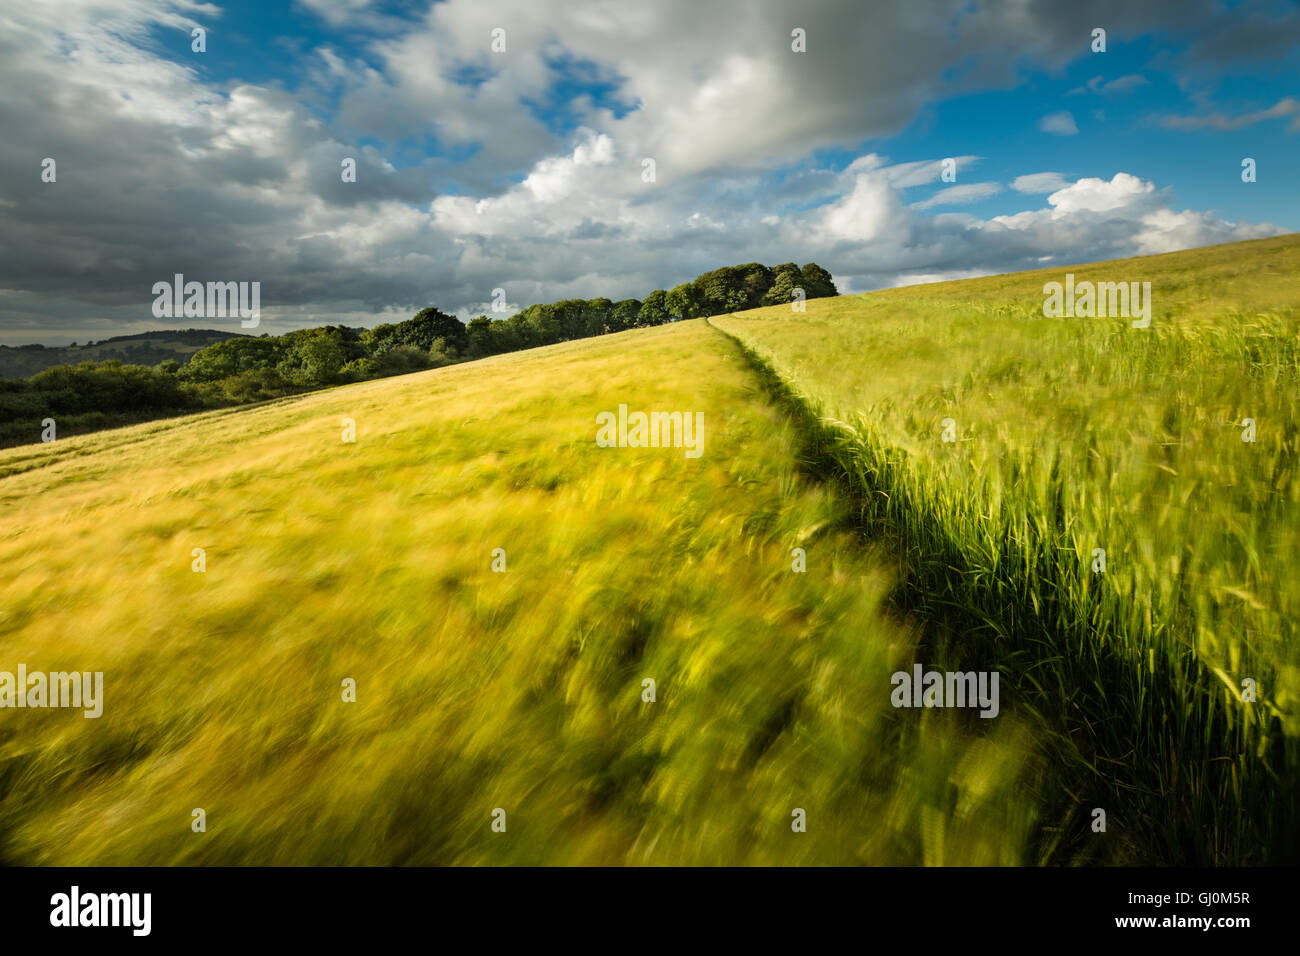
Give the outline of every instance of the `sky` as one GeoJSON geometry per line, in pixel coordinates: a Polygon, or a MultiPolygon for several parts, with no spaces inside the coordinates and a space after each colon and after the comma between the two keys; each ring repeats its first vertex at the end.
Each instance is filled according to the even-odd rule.
{"type": "Polygon", "coordinates": [[[238,318],[155,319],[153,284],[170,279],[260,282],[262,334],[330,323],[367,327],[434,306],[465,319],[570,297],[640,298],[726,264],[815,261],[830,271],[842,293],[1162,252],[1300,230],[1300,6],[1293,0],[906,1],[450,0],[0,0],[0,343],[57,345],[178,326],[239,330],[238,318]],[[1255,182],[1242,181],[1245,159],[1254,159],[1255,182]],[[343,181],[346,159],[355,160],[355,182],[343,181]]]}

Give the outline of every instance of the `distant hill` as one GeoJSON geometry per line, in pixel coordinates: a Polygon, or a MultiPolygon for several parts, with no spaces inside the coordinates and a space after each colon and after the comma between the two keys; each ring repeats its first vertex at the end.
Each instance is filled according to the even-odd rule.
{"type": "Polygon", "coordinates": [[[24,378],[56,365],[117,359],[129,364],[152,366],[169,359],[184,363],[195,352],[207,346],[230,339],[249,336],[225,331],[188,329],[156,331],[113,337],[96,342],[69,346],[49,347],[40,345],[10,346],[0,345],[0,379],[24,378]]]}

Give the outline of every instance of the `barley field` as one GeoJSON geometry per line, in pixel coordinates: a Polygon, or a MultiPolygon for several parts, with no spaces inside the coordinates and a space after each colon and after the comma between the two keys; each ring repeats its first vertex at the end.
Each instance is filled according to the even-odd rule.
{"type": "Polygon", "coordinates": [[[1151,327],[1116,318],[1044,318],[1043,286],[1068,268],[843,296],[594,338],[265,403],[0,451],[0,672],[103,672],[102,717],[54,707],[0,710],[0,862],[11,864],[1089,865],[1282,863],[1296,859],[1300,486],[1297,482],[1300,241],[1288,237],[1070,268],[1078,280],[1152,282],[1151,327]],[[1000,675],[997,719],[962,708],[892,706],[892,675],[920,666],[1000,675]],[[597,419],[620,408],[702,415],[701,455],[672,447],[600,447],[597,419]]]}
{"type": "Polygon", "coordinates": [[[97,720],[69,710],[5,710],[0,725],[0,859],[9,864],[1017,864],[1029,859],[1037,819],[1024,790],[1035,761],[1030,730],[1012,714],[988,721],[944,710],[896,711],[889,703],[891,673],[911,662],[920,630],[886,607],[898,565],[860,540],[847,505],[800,470],[797,423],[770,402],[734,344],[700,321],[592,339],[270,403],[0,451],[0,670],[104,672],[103,713],[97,720]],[[635,409],[703,413],[703,454],[693,460],[676,448],[600,448],[595,417],[624,403],[635,409]],[[793,572],[793,548],[805,548],[808,571],[793,572]]]}
{"type": "Polygon", "coordinates": [[[1300,733],[1300,479],[1300,238],[1288,236],[1156,256],[809,301],[803,314],[781,306],[712,320],[784,386],[817,437],[811,457],[857,501],[858,523],[901,555],[906,568],[905,607],[936,623],[925,643],[932,656],[1002,668],[1011,706],[1034,723],[1047,770],[1037,783],[1044,823],[1035,851],[1042,862],[1257,863],[1297,859],[1297,737],[1300,733]],[[1044,318],[1044,285],[1069,271],[1080,281],[1151,281],[1152,325],[1136,329],[1127,318],[1044,318]],[[1086,823],[1096,807],[1108,810],[1105,840],[1086,823]]]}

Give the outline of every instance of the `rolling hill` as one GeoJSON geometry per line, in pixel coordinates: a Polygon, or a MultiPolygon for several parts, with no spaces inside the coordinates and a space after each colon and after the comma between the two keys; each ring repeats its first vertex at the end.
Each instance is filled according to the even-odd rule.
{"type": "Polygon", "coordinates": [[[7,863],[159,864],[222,863],[1015,863],[1023,857],[1033,812],[1017,794],[1027,734],[1015,719],[969,722],[939,710],[904,719],[889,706],[890,675],[909,659],[916,631],[884,611],[891,570],[843,527],[843,507],[797,471],[798,433],[764,398],[735,347],[699,321],[576,342],[234,410],[138,426],[0,452],[1,669],[103,671],[102,717],[56,709],[5,710],[0,751],[0,854],[7,863]],[[596,416],[635,410],[700,413],[704,432],[699,458],[680,448],[598,447],[596,416]],[[808,571],[794,572],[793,548],[805,548],[808,571]],[[204,810],[206,831],[192,830],[192,811],[204,810]],[[345,418],[355,422],[355,442],[344,442],[345,418]]]}
{"type": "MultiPolygon", "coordinates": [[[[1101,807],[1122,820],[1135,857],[1190,863],[1295,859],[1300,725],[1300,401],[1300,237],[1293,235],[1162,255],[907,288],[809,303],[805,314],[771,308],[714,320],[796,395],[825,443],[825,469],[850,477],[865,524],[906,557],[910,608],[958,627],[953,658],[998,662],[1020,706],[1033,710],[1051,741],[1053,766],[1074,768],[1048,787],[1053,816],[1070,820],[1101,807]],[[1151,283],[1151,325],[1135,328],[1131,317],[1045,317],[1046,287],[1070,274],[1075,283],[1151,283]]],[[[1086,828],[1065,824],[1057,852],[1068,859],[1094,842],[1086,828]]]]}
{"type": "Polygon", "coordinates": [[[623,332],[264,403],[0,451],[0,672],[103,672],[102,716],[46,707],[0,711],[0,861],[13,864],[955,864],[1279,862],[1294,856],[1297,790],[1297,409],[1300,243],[1289,237],[1161,256],[824,299],[623,332]],[[1135,329],[1128,318],[1044,317],[1042,286],[1069,271],[1081,281],[1151,281],[1152,325],[1135,329]],[[894,678],[918,666],[1001,676],[997,718],[962,707],[899,707],[894,678]],[[699,415],[701,443],[637,448],[636,412],[699,415]]]}
{"type": "Polygon", "coordinates": [[[190,330],[159,331],[112,337],[98,342],[67,346],[0,346],[0,379],[21,379],[58,365],[95,361],[119,360],[128,364],[152,366],[170,359],[183,363],[195,352],[209,345],[242,336],[238,333],[213,330],[190,330]]]}

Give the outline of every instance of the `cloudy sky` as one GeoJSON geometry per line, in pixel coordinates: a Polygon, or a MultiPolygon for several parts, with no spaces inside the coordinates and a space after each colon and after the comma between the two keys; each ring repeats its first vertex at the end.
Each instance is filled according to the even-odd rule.
{"type": "Polygon", "coordinates": [[[152,285],[182,272],[188,280],[261,282],[262,332],[333,322],[372,326],[431,304],[465,318],[490,310],[496,287],[513,307],[568,297],[640,297],[724,264],[817,260],[845,292],[1178,249],[1300,230],[1300,8],[1291,0],[1099,0],[1089,3],[995,0],[746,0],[239,0],[0,0],[0,342],[60,344],[167,327],[237,327],[237,320],[155,320],[152,285]],[[1243,158],[1256,160],[1257,182],[1242,182],[1243,158]],[[356,183],[342,179],[344,159],[356,159],[356,183]],[[1092,52],[1094,29],[1105,29],[1106,52],[1092,52]],[[42,181],[44,160],[55,160],[55,182],[42,181]],[[194,29],[204,29],[205,51],[195,52],[194,29]]]}

